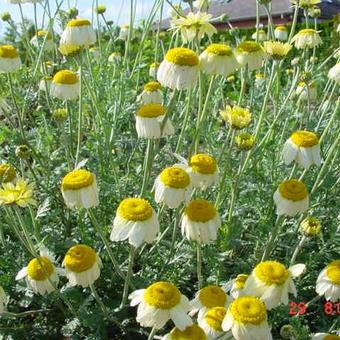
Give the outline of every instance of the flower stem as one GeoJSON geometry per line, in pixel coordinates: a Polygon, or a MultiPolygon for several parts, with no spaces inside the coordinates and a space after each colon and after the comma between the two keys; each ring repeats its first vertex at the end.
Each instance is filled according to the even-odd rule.
{"type": "Polygon", "coordinates": [[[292,257],[290,261],[290,266],[292,266],[295,262],[296,258],[298,254],[301,250],[303,246],[307,239],[307,238],[304,234],[301,239],[295,249],[293,253],[292,257]]]}
{"type": "Polygon", "coordinates": [[[201,245],[198,241],[196,245],[197,255],[197,271],[198,285],[198,289],[201,289],[203,286],[202,266],[202,250],[201,245]]]}
{"type": "Polygon", "coordinates": [[[152,139],[148,139],[147,143],[146,156],[144,164],[144,173],[143,177],[142,188],[140,194],[141,198],[144,195],[147,185],[149,177],[151,171],[152,163],[152,157],[153,145],[153,141],[152,139]]]}
{"type": "Polygon", "coordinates": [[[122,299],[121,303],[120,308],[123,308],[126,303],[128,298],[129,286],[130,281],[133,274],[133,269],[134,259],[136,251],[136,248],[132,245],[130,245],[129,260],[128,268],[125,280],[123,292],[122,299]]]}
{"type": "Polygon", "coordinates": [[[75,158],[75,167],[76,167],[78,163],[81,144],[82,120],[82,116],[83,104],[82,106],[83,100],[82,101],[83,91],[83,80],[82,82],[83,74],[83,68],[82,63],[83,59],[82,56],[83,52],[84,51],[80,50],[79,63],[79,83],[80,87],[79,94],[79,100],[78,121],[78,127],[77,146],[75,158]]]}
{"type": "Polygon", "coordinates": [[[274,226],[272,231],[269,236],[267,244],[263,253],[263,255],[261,261],[263,261],[267,259],[271,253],[272,250],[277,236],[279,233],[282,225],[283,219],[283,217],[278,215],[274,226]]]}
{"type": "Polygon", "coordinates": [[[90,284],[90,288],[93,296],[101,309],[106,319],[108,318],[108,313],[106,308],[104,304],[98,294],[95,288],[94,284],[90,284]]]}

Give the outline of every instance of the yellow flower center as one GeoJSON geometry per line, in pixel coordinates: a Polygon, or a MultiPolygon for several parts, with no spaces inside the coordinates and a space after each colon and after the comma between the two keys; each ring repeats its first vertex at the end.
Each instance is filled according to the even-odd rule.
{"type": "Polygon", "coordinates": [[[91,185],[93,185],[92,184],[94,180],[94,175],[90,172],[86,170],[82,169],[78,169],[70,172],[63,178],[62,183],[62,189],[65,190],[75,190],[87,187],[91,185]]]}
{"type": "Polygon", "coordinates": [[[244,274],[239,274],[236,278],[234,282],[235,287],[239,290],[243,289],[246,281],[249,276],[250,275],[244,274]]]}
{"type": "Polygon", "coordinates": [[[234,320],[238,322],[243,324],[247,324],[258,325],[265,321],[267,316],[265,304],[261,300],[256,297],[250,296],[241,296],[232,302],[230,309],[232,315],[234,320]]]}
{"type": "Polygon", "coordinates": [[[259,263],[256,267],[254,271],[257,278],[263,282],[267,285],[274,285],[272,284],[280,285],[284,284],[289,277],[289,273],[285,266],[282,264],[278,262],[274,261],[267,261],[259,263]]]}
{"type": "Polygon", "coordinates": [[[51,33],[43,30],[39,30],[41,31],[38,31],[36,35],[39,37],[45,37],[47,34],[47,40],[51,40],[52,38],[52,37],[51,33]]]}
{"type": "Polygon", "coordinates": [[[323,340],[340,340],[340,336],[334,335],[328,335],[324,337],[323,340]]]}
{"type": "Polygon", "coordinates": [[[221,326],[224,318],[226,314],[227,310],[226,308],[222,307],[215,307],[211,309],[205,314],[204,318],[209,327],[215,330],[216,331],[221,332],[223,331],[221,326]]]}
{"type": "Polygon", "coordinates": [[[208,201],[203,199],[198,199],[190,202],[184,211],[184,214],[187,215],[190,220],[196,222],[207,222],[214,218],[216,215],[216,210],[214,206],[208,201]]]}
{"type": "Polygon", "coordinates": [[[281,195],[286,199],[293,201],[300,201],[304,199],[308,196],[308,192],[306,186],[300,181],[295,179],[292,179],[284,181],[279,185],[278,189],[281,195]]]}
{"type": "Polygon", "coordinates": [[[225,304],[227,299],[227,295],[226,294],[221,288],[217,286],[212,285],[210,286],[205,287],[199,291],[199,299],[203,306],[210,308],[217,307],[223,307],[225,304]]]}
{"type": "Polygon", "coordinates": [[[19,54],[15,47],[14,47],[10,45],[4,45],[0,46],[0,57],[3,58],[13,59],[19,57],[19,54]]]}
{"type": "Polygon", "coordinates": [[[163,170],[160,175],[160,179],[163,184],[169,187],[179,189],[183,189],[187,187],[190,183],[190,177],[186,171],[178,167],[168,167],[163,170]]]}
{"type": "Polygon", "coordinates": [[[250,122],[251,118],[251,114],[248,110],[243,108],[236,105],[232,107],[227,105],[226,110],[227,111],[222,111],[221,114],[222,118],[226,121],[235,129],[241,129],[247,126],[250,122]]]}
{"type": "Polygon", "coordinates": [[[195,52],[190,49],[181,47],[179,48],[175,48],[171,49],[166,53],[165,58],[167,61],[175,64],[181,66],[196,66],[199,64],[199,60],[195,52]]]}
{"type": "Polygon", "coordinates": [[[179,303],[181,298],[181,294],[177,287],[171,283],[167,282],[160,281],[152,284],[146,290],[144,294],[144,299],[147,304],[156,308],[163,309],[170,309],[174,307],[179,303]]]}
{"type": "Polygon", "coordinates": [[[312,29],[303,29],[299,31],[298,34],[305,35],[312,35],[317,33],[316,30],[312,29]]]}
{"type": "Polygon", "coordinates": [[[71,85],[79,82],[77,74],[71,71],[67,70],[61,70],[54,75],[53,80],[54,83],[71,85]]]}
{"type": "Polygon", "coordinates": [[[302,221],[300,226],[301,228],[301,229],[306,236],[314,236],[320,233],[321,229],[321,224],[319,220],[317,218],[313,217],[308,217],[302,221]]]}
{"type": "Polygon", "coordinates": [[[326,269],[327,276],[332,283],[338,285],[340,285],[340,260],[335,260],[328,265],[326,269]]]}
{"type": "Polygon", "coordinates": [[[141,107],[140,108],[137,112],[137,116],[138,116],[146,118],[153,118],[165,115],[166,111],[163,105],[152,103],[150,104],[146,104],[141,107]]]}
{"type": "Polygon", "coordinates": [[[144,85],[144,90],[147,91],[151,92],[159,90],[161,87],[160,83],[155,81],[151,81],[144,85]]]}
{"type": "Polygon", "coordinates": [[[0,180],[5,183],[8,182],[12,181],[15,177],[16,175],[16,171],[14,167],[8,164],[0,164],[0,180]]]}
{"type": "Polygon", "coordinates": [[[90,26],[91,24],[91,22],[89,20],[85,19],[74,19],[70,21],[67,24],[68,27],[75,27],[86,26],[90,26]]]}
{"type": "Polygon", "coordinates": [[[235,141],[238,147],[242,150],[250,150],[254,144],[255,140],[255,137],[248,133],[240,133],[235,137],[235,141]]]}
{"type": "Polygon", "coordinates": [[[319,142],[318,138],[316,134],[312,132],[300,130],[296,131],[290,137],[294,144],[300,147],[304,147],[306,148],[314,146],[318,144],[319,142]]]}
{"type": "Polygon", "coordinates": [[[178,328],[174,328],[171,332],[171,340],[206,340],[207,338],[204,331],[197,324],[193,324],[193,325],[188,327],[183,331],[179,330],[178,328]]]}
{"type": "Polygon", "coordinates": [[[88,270],[93,267],[97,260],[96,252],[92,248],[88,246],[83,244],[79,244],[72,247],[68,250],[66,254],[64,259],[64,263],[67,269],[73,272],[80,273],[88,270]]]}
{"type": "Polygon", "coordinates": [[[283,26],[279,25],[281,26],[277,26],[275,29],[279,31],[287,31],[287,28],[284,26],[283,26]]]}
{"type": "Polygon", "coordinates": [[[232,50],[228,45],[222,44],[212,44],[207,47],[206,51],[213,54],[220,56],[231,56],[232,54],[232,50]]]}
{"type": "Polygon", "coordinates": [[[127,220],[134,221],[143,221],[149,219],[152,215],[152,208],[149,202],[146,200],[139,198],[125,198],[120,204],[118,208],[117,213],[118,214],[123,218],[127,220]]]}
{"type": "Polygon", "coordinates": [[[255,77],[258,79],[264,79],[265,77],[263,73],[256,73],[255,77]]]}
{"type": "Polygon", "coordinates": [[[27,269],[28,276],[32,279],[38,281],[42,281],[47,279],[54,271],[54,267],[50,260],[46,257],[40,256],[42,257],[32,259],[29,263],[27,269]]]}
{"type": "Polygon", "coordinates": [[[261,46],[256,42],[252,41],[242,41],[236,48],[237,52],[244,53],[252,53],[257,52],[261,50],[261,46]]]}
{"type": "Polygon", "coordinates": [[[196,154],[191,157],[189,164],[192,169],[193,172],[203,174],[213,174],[216,172],[217,168],[217,164],[215,159],[211,156],[207,154],[196,154]]]}
{"type": "Polygon", "coordinates": [[[280,59],[286,56],[292,48],[292,45],[285,43],[274,41],[267,41],[265,42],[264,43],[264,48],[266,53],[275,59],[280,59]]]}

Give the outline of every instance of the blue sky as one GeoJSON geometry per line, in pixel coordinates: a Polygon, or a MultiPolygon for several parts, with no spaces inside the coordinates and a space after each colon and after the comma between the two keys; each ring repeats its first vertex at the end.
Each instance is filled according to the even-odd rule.
{"type": "MultiPolygon", "coordinates": [[[[107,20],[112,20],[117,23],[122,24],[129,22],[129,12],[130,0],[98,0],[98,4],[106,5],[107,9],[106,16],[107,20]]],[[[79,10],[79,17],[87,18],[91,18],[92,6],[92,0],[64,0],[63,9],[68,9],[68,2],[71,7],[77,7],[79,10]]],[[[147,16],[155,0],[135,0],[137,3],[136,19],[138,20],[147,16]]],[[[18,6],[19,5],[9,4],[4,0],[0,0],[0,13],[9,12],[15,21],[20,21],[20,14],[18,6]]],[[[33,6],[32,4],[22,4],[24,16],[33,20],[34,15],[33,6]]],[[[42,14],[41,6],[38,4],[38,22],[41,22],[42,14]]],[[[0,20],[0,34],[3,32],[5,23],[0,20]]],[[[49,0],[52,8],[55,8],[55,0],[49,0]]],[[[168,10],[168,5],[165,4],[165,15],[168,10]]]]}

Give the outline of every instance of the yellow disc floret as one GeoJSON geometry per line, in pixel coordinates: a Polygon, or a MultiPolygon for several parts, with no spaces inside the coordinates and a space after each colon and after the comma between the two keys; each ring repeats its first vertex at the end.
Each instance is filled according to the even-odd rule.
{"type": "Polygon", "coordinates": [[[287,31],[287,28],[285,26],[281,25],[280,25],[276,27],[275,30],[282,31],[287,31]]]}
{"type": "Polygon", "coordinates": [[[189,164],[193,172],[203,174],[213,174],[216,172],[217,168],[217,164],[215,159],[211,156],[207,154],[197,154],[192,156],[189,162],[189,164]]]}
{"type": "Polygon", "coordinates": [[[123,218],[127,220],[134,221],[143,221],[149,219],[152,215],[152,208],[149,202],[146,200],[139,198],[125,198],[120,204],[117,211],[117,214],[123,218]]]}
{"type": "Polygon", "coordinates": [[[14,167],[8,164],[0,164],[0,181],[5,182],[3,183],[11,182],[16,176],[16,171],[14,167]]]}
{"type": "Polygon", "coordinates": [[[159,82],[155,81],[153,81],[146,83],[144,86],[144,90],[147,91],[151,92],[159,90],[161,88],[161,84],[159,82]]]}
{"type": "Polygon", "coordinates": [[[192,326],[188,326],[185,330],[182,331],[177,328],[174,328],[171,332],[171,340],[206,340],[207,338],[203,329],[198,326],[197,324],[193,324],[192,326]]]}
{"type": "Polygon", "coordinates": [[[59,71],[54,75],[53,80],[54,83],[61,84],[70,85],[78,83],[79,80],[77,74],[74,72],[67,70],[63,70],[59,71]]]}
{"type": "Polygon", "coordinates": [[[293,133],[290,138],[294,144],[300,147],[304,147],[306,148],[314,146],[318,144],[319,142],[318,138],[316,134],[312,132],[303,130],[298,130],[293,133]]]}
{"type": "Polygon", "coordinates": [[[289,277],[289,272],[284,265],[276,261],[265,261],[260,263],[256,266],[254,270],[256,277],[267,285],[274,285],[272,284],[280,285],[284,284],[289,277]]]}
{"type": "Polygon", "coordinates": [[[88,270],[93,267],[97,260],[96,252],[92,248],[88,246],[83,244],[79,244],[72,247],[68,250],[66,254],[64,259],[64,263],[67,269],[73,272],[80,273],[88,270]]]}
{"type": "Polygon", "coordinates": [[[94,175],[90,172],[86,170],[82,169],[78,169],[70,172],[63,178],[62,183],[62,189],[65,190],[75,190],[84,188],[90,186],[94,181],[94,175]]]}
{"type": "Polygon", "coordinates": [[[313,29],[302,29],[298,32],[299,36],[300,34],[303,35],[312,35],[317,33],[317,31],[313,29]]]}
{"type": "Polygon", "coordinates": [[[336,260],[332,262],[326,267],[327,278],[334,284],[339,285],[340,285],[340,260],[336,260]]]}
{"type": "Polygon", "coordinates": [[[300,201],[304,199],[308,196],[308,192],[306,187],[303,182],[300,181],[295,179],[292,179],[284,181],[279,185],[278,189],[283,198],[293,201],[300,201]]]}
{"type": "Polygon", "coordinates": [[[235,287],[239,290],[243,289],[246,281],[249,276],[250,275],[244,274],[239,274],[236,278],[234,282],[235,287]]]}
{"type": "Polygon", "coordinates": [[[227,311],[227,309],[223,307],[214,307],[207,312],[204,317],[205,322],[209,325],[208,326],[218,332],[222,332],[222,323],[227,311]]]}
{"type": "Polygon", "coordinates": [[[177,287],[171,283],[167,282],[160,281],[152,284],[146,290],[144,294],[144,299],[147,304],[156,308],[163,309],[170,309],[174,307],[179,303],[181,298],[181,294],[177,287]]]}
{"type": "Polygon", "coordinates": [[[206,50],[209,53],[214,54],[220,56],[231,56],[232,54],[232,50],[228,45],[222,44],[212,44],[208,46],[206,50]]]}
{"type": "Polygon", "coordinates": [[[91,22],[89,20],[85,19],[74,19],[70,21],[67,24],[68,27],[75,27],[86,26],[90,26],[91,24],[91,22]]]}
{"type": "Polygon", "coordinates": [[[46,257],[40,256],[40,257],[32,259],[29,263],[27,267],[27,273],[30,278],[37,281],[42,281],[47,279],[54,271],[54,267],[51,261],[46,257]]]}
{"type": "Polygon", "coordinates": [[[155,118],[160,116],[165,115],[166,111],[165,107],[159,104],[153,103],[149,104],[146,104],[140,107],[140,108],[137,112],[137,116],[147,118],[155,118]]]}
{"type": "Polygon", "coordinates": [[[232,128],[237,129],[241,129],[249,125],[249,124],[251,120],[251,114],[247,109],[240,107],[236,105],[232,107],[228,105],[225,111],[221,111],[220,113],[223,119],[228,122],[231,126],[232,128]]]}
{"type": "Polygon", "coordinates": [[[199,291],[199,299],[203,306],[210,308],[217,307],[224,307],[227,299],[227,295],[220,287],[212,285],[210,286],[205,287],[199,291]]]}
{"type": "Polygon", "coordinates": [[[303,234],[310,237],[319,234],[321,230],[321,224],[319,220],[317,218],[313,217],[308,217],[302,221],[300,225],[300,229],[303,234]]]}
{"type": "Polygon", "coordinates": [[[201,223],[207,222],[214,218],[216,215],[216,210],[214,206],[208,201],[203,199],[198,199],[196,200],[192,200],[185,209],[184,213],[191,221],[198,222],[203,222],[201,223]]]}
{"type": "Polygon", "coordinates": [[[11,45],[3,45],[1,46],[0,47],[0,58],[14,59],[15,58],[19,57],[19,54],[15,47],[11,45]]]}
{"type": "Polygon", "coordinates": [[[250,296],[241,296],[232,302],[229,308],[233,318],[236,321],[243,324],[247,324],[258,325],[265,321],[267,317],[266,307],[262,301],[256,297],[250,296]]]}
{"type": "Polygon", "coordinates": [[[199,64],[199,60],[197,54],[193,51],[191,49],[185,48],[179,47],[181,48],[175,48],[171,49],[166,53],[165,58],[167,61],[175,64],[181,66],[196,66],[199,64]]]}
{"type": "Polygon", "coordinates": [[[265,52],[269,55],[274,59],[281,59],[285,57],[289,52],[292,48],[292,46],[291,44],[274,41],[267,41],[265,42],[264,43],[264,48],[265,52]]]}
{"type": "Polygon", "coordinates": [[[325,340],[340,340],[340,336],[334,335],[327,335],[322,339],[325,340]]]}
{"type": "Polygon", "coordinates": [[[244,41],[237,45],[236,50],[237,52],[242,53],[252,53],[257,52],[261,50],[261,46],[256,42],[252,41],[244,41]]]}
{"type": "Polygon", "coordinates": [[[160,177],[161,182],[165,185],[172,188],[179,189],[183,189],[187,187],[190,183],[190,177],[186,171],[178,167],[173,166],[175,167],[170,167],[166,168],[161,172],[160,177]]]}

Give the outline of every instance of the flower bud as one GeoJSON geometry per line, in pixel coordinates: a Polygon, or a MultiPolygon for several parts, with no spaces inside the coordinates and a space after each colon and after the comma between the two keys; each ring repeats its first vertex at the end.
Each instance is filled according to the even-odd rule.
{"type": "Polygon", "coordinates": [[[255,140],[254,136],[248,133],[239,133],[235,138],[235,142],[238,148],[243,151],[247,151],[251,149],[253,147],[255,140]]]}
{"type": "Polygon", "coordinates": [[[294,339],[297,335],[295,330],[290,324],[282,326],[280,330],[280,334],[283,339],[294,339]]]}
{"type": "Polygon", "coordinates": [[[22,159],[26,159],[29,158],[31,152],[30,151],[29,147],[26,145],[25,144],[17,146],[15,152],[16,156],[22,159]]]}
{"type": "Polygon", "coordinates": [[[104,14],[106,10],[106,6],[104,5],[98,5],[97,9],[96,7],[96,12],[99,14],[104,14]]]}
{"type": "Polygon", "coordinates": [[[53,111],[52,118],[56,123],[60,124],[64,123],[67,119],[67,113],[66,109],[64,109],[60,108],[62,109],[57,109],[53,111]]]}
{"type": "Polygon", "coordinates": [[[77,17],[78,15],[78,9],[75,7],[71,8],[70,8],[68,12],[69,18],[72,19],[77,17]]]}
{"type": "Polygon", "coordinates": [[[306,218],[301,222],[300,227],[300,232],[306,236],[311,237],[315,236],[319,234],[321,230],[321,224],[319,220],[316,218],[311,216],[306,218]]]}
{"type": "Polygon", "coordinates": [[[9,12],[3,12],[1,15],[1,20],[5,22],[9,22],[11,20],[11,16],[9,12]]]}

